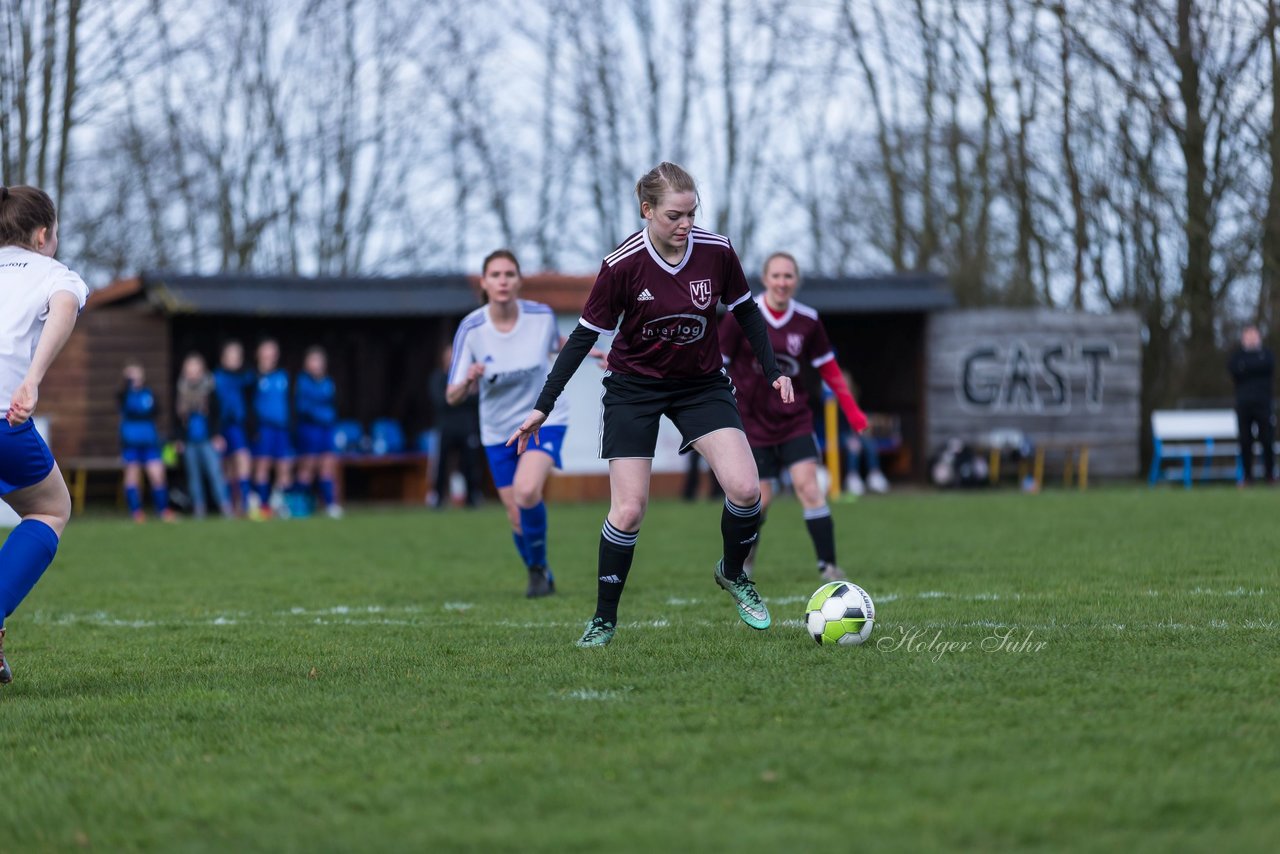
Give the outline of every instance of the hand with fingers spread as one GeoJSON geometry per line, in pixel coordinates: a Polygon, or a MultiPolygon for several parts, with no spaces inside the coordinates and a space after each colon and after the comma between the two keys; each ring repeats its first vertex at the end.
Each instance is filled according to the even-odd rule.
{"type": "Polygon", "coordinates": [[[513,442],[517,442],[517,453],[524,453],[532,437],[535,444],[539,444],[538,439],[539,429],[547,418],[547,414],[536,409],[531,411],[529,415],[507,441],[505,445],[509,447],[513,442]]]}

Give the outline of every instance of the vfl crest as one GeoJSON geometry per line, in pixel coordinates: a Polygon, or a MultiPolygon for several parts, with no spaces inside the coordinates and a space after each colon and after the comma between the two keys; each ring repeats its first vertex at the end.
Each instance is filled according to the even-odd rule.
{"type": "Polygon", "coordinates": [[[712,280],[708,279],[691,281],[689,285],[691,298],[694,306],[700,309],[705,309],[710,305],[712,298],[712,280]]]}
{"type": "Polygon", "coordinates": [[[795,333],[788,333],[786,343],[787,352],[793,356],[799,356],[801,352],[803,344],[803,339],[802,335],[795,333]]]}

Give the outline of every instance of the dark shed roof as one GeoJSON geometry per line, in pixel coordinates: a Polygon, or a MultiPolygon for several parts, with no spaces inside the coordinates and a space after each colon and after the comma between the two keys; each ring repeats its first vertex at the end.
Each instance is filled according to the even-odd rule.
{"type": "MultiPolygon", "coordinates": [[[[149,271],[136,278],[120,280],[95,293],[90,302],[96,305],[144,300],[166,314],[255,315],[293,317],[391,317],[454,316],[468,313],[480,303],[473,278],[461,275],[432,275],[397,277],[308,277],[223,274],[203,276],[149,271]]],[[[943,277],[927,274],[888,274],[863,277],[805,277],[797,298],[821,312],[836,314],[887,313],[924,313],[956,307],[954,295],[943,277]]],[[[573,313],[582,309],[594,277],[535,274],[524,277],[526,297],[549,303],[556,311],[573,313]]],[[[758,279],[751,283],[756,294],[763,289],[758,279]]]]}
{"type": "Polygon", "coordinates": [[[201,276],[148,271],[140,277],[146,300],[168,314],[191,313],[234,315],[308,316],[433,316],[465,314],[478,306],[477,294],[468,277],[457,275],[386,277],[325,277],[259,276],[232,274],[201,276]]]}
{"type": "MultiPolygon", "coordinates": [[[[926,274],[891,274],[881,276],[859,277],[804,277],[795,298],[821,312],[842,313],[926,312],[950,309],[956,306],[954,294],[943,277],[926,274]]],[[[758,280],[753,282],[753,290],[758,293],[763,288],[758,280]]]]}

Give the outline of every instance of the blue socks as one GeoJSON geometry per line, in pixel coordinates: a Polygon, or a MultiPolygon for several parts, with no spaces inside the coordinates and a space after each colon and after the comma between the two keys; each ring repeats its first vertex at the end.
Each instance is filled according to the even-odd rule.
{"type": "Polygon", "coordinates": [[[254,490],[258,496],[263,507],[268,506],[271,493],[271,481],[266,481],[254,484],[254,490]]]}
{"type": "Polygon", "coordinates": [[[526,566],[530,565],[529,553],[524,535],[521,533],[512,531],[512,536],[515,547],[522,561],[526,566]]]}
{"type": "Polygon", "coordinates": [[[12,614],[38,581],[52,561],[60,539],[46,523],[28,518],[14,528],[0,549],[0,608],[6,618],[12,614]]]}
{"type": "Polygon", "coordinates": [[[153,500],[157,514],[163,513],[168,507],[168,488],[163,486],[152,490],[152,494],[153,500]]]}
{"type": "Polygon", "coordinates": [[[544,502],[540,502],[532,508],[519,508],[520,519],[527,556],[527,565],[545,567],[547,563],[547,552],[546,541],[548,524],[546,507],[544,502]]]}
{"type": "Polygon", "coordinates": [[[129,486],[125,488],[126,502],[130,513],[136,513],[142,509],[142,500],[139,488],[135,486],[129,486]]]}
{"type": "Polygon", "coordinates": [[[336,505],[336,491],[334,479],[322,478],[319,481],[320,494],[323,502],[326,507],[330,507],[336,505]]]}

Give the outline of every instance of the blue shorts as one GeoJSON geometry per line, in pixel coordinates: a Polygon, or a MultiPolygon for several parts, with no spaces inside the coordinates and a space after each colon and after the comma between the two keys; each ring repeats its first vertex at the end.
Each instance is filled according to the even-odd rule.
{"type": "Polygon", "coordinates": [[[326,454],[335,452],[334,429],[331,425],[304,423],[298,426],[296,438],[298,454],[306,456],[326,454]]]}
{"type": "Polygon", "coordinates": [[[37,484],[46,478],[54,467],[54,459],[42,437],[34,428],[34,422],[29,420],[16,427],[11,427],[6,420],[0,419],[0,495],[37,484]]]}
{"type": "MultiPolygon", "coordinates": [[[[518,459],[516,445],[495,444],[484,446],[495,487],[504,488],[513,485],[518,459]]],[[[532,440],[527,447],[526,452],[537,451],[549,454],[556,468],[562,468],[561,455],[566,428],[565,424],[556,426],[542,427],[539,432],[539,441],[536,445],[532,440]]]]}
{"type": "Polygon", "coordinates": [[[259,458],[282,459],[290,459],[294,457],[294,451],[291,445],[287,428],[265,425],[261,425],[253,448],[253,456],[259,458]]]}
{"type": "Polygon", "coordinates": [[[242,425],[238,424],[229,424],[222,426],[221,435],[225,443],[224,455],[229,455],[249,448],[245,432],[242,425]]]}
{"type": "Polygon", "coordinates": [[[122,448],[122,456],[126,464],[137,463],[142,464],[161,459],[161,451],[158,445],[150,444],[146,445],[127,445],[122,448]]]}

